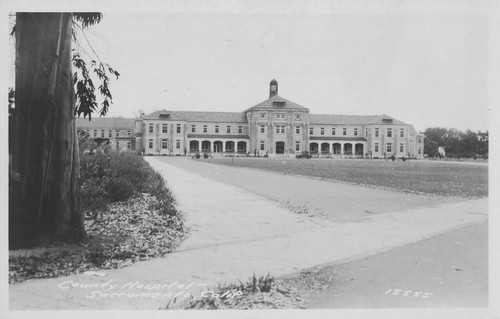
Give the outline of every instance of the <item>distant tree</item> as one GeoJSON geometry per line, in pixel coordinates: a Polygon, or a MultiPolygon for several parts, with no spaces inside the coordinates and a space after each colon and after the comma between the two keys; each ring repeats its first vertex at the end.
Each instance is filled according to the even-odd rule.
{"type": "Polygon", "coordinates": [[[478,132],[477,137],[478,135],[478,154],[484,158],[488,158],[489,148],[489,135],[488,131],[483,132],[479,131],[478,132]]]}
{"type": "Polygon", "coordinates": [[[469,130],[463,132],[453,128],[449,129],[443,128],[428,128],[425,132],[426,138],[424,142],[424,152],[430,157],[435,157],[440,156],[438,149],[439,147],[443,147],[448,158],[475,158],[479,155],[483,156],[484,153],[487,158],[488,148],[488,132],[476,132],[469,130]]]}
{"type": "Polygon", "coordinates": [[[439,146],[445,146],[445,141],[448,135],[447,129],[435,127],[436,128],[429,128],[425,130],[424,135],[425,133],[424,146],[424,154],[426,154],[430,157],[436,157],[440,156],[438,149],[439,146]]]}

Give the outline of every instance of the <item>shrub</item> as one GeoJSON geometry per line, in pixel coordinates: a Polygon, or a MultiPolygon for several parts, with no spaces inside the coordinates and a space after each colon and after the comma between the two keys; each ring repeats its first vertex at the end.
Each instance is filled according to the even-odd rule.
{"type": "Polygon", "coordinates": [[[105,181],[104,189],[107,195],[108,199],[112,202],[124,201],[131,197],[134,193],[134,185],[130,180],[125,177],[117,177],[113,178],[110,178],[105,181]]]}
{"type": "MultiPolygon", "coordinates": [[[[165,187],[163,180],[144,160],[141,156],[131,153],[124,152],[120,153],[113,152],[108,155],[98,154],[82,156],[80,169],[81,183],[81,201],[83,210],[97,211],[105,209],[108,204],[119,201],[124,201],[128,199],[136,193],[148,193],[157,195],[166,203],[174,200],[171,195],[165,187]]],[[[165,205],[168,206],[165,210],[166,214],[173,210],[172,205],[165,205]]]]}
{"type": "Polygon", "coordinates": [[[201,157],[199,153],[196,153],[195,157],[197,158],[195,159],[199,159],[201,157]]]}
{"type": "Polygon", "coordinates": [[[205,152],[203,156],[204,158],[205,159],[206,159],[210,156],[206,153],[205,152]]]}

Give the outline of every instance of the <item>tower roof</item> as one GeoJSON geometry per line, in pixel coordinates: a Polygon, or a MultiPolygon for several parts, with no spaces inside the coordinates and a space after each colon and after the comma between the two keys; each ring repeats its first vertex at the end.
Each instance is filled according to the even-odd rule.
{"type": "Polygon", "coordinates": [[[284,109],[286,110],[295,109],[309,112],[309,109],[303,106],[296,103],[283,98],[278,95],[275,95],[270,98],[256,105],[245,110],[244,113],[247,113],[248,111],[261,110],[280,109],[284,109]]]}

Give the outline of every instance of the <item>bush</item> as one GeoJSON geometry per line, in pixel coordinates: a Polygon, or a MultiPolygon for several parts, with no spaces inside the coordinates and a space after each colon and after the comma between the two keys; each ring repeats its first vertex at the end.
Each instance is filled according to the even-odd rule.
{"type": "Polygon", "coordinates": [[[166,202],[174,200],[166,189],[162,179],[144,160],[141,156],[131,153],[123,152],[121,153],[111,153],[108,155],[99,154],[89,155],[83,155],[81,159],[80,172],[81,180],[81,201],[83,211],[98,211],[106,209],[107,205],[114,202],[127,200],[136,193],[145,193],[156,194],[166,202]]]}
{"type": "Polygon", "coordinates": [[[104,189],[107,195],[108,199],[112,202],[124,201],[131,197],[134,193],[134,185],[131,180],[124,177],[116,177],[114,178],[110,178],[105,182],[104,189]]]}

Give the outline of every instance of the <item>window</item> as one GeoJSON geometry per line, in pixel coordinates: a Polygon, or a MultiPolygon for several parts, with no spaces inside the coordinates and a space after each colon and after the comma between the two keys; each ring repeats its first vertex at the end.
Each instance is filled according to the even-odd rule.
{"type": "Polygon", "coordinates": [[[260,141],[260,150],[263,150],[261,151],[265,150],[265,146],[264,141],[260,141]]]}
{"type": "Polygon", "coordinates": [[[358,128],[354,128],[354,136],[358,136],[358,128]]]}
{"type": "Polygon", "coordinates": [[[196,132],[196,125],[192,125],[191,128],[191,132],[194,133],[196,132]]]}
{"type": "Polygon", "coordinates": [[[296,113],[295,116],[295,120],[301,120],[301,114],[300,113],[296,113]]]}
{"type": "Polygon", "coordinates": [[[180,149],[180,144],[181,146],[180,140],[176,140],[176,149],[180,149]]]}
{"type": "Polygon", "coordinates": [[[203,125],[203,133],[207,133],[207,128],[208,130],[207,126],[208,125],[203,125]]]}
{"type": "Polygon", "coordinates": [[[176,131],[177,133],[181,133],[181,124],[177,124],[176,127],[176,131]]]}
{"type": "Polygon", "coordinates": [[[128,137],[129,136],[131,135],[131,131],[129,129],[127,132],[128,137]]]}
{"type": "Polygon", "coordinates": [[[300,128],[298,125],[296,128],[296,134],[300,134],[300,128]]]}
{"type": "Polygon", "coordinates": [[[281,134],[285,133],[285,126],[276,126],[276,133],[281,134]]]}
{"type": "Polygon", "coordinates": [[[119,137],[119,130],[117,130],[115,131],[116,135],[115,133],[116,137],[119,137]]]}
{"type": "Polygon", "coordinates": [[[334,135],[336,135],[336,129],[334,128],[332,128],[331,134],[334,135]]]}
{"type": "Polygon", "coordinates": [[[238,133],[241,134],[242,132],[242,126],[238,126],[238,133]]]}
{"type": "Polygon", "coordinates": [[[263,125],[260,126],[260,131],[261,133],[265,133],[265,126],[263,125]]]}
{"type": "Polygon", "coordinates": [[[103,138],[105,134],[104,130],[101,130],[101,137],[103,138]]]}
{"type": "Polygon", "coordinates": [[[310,128],[309,134],[312,135],[314,134],[314,129],[315,128],[311,127],[310,128]]]}
{"type": "Polygon", "coordinates": [[[343,134],[344,136],[347,135],[347,128],[343,128],[343,134]]]}
{"type": "Polygon", "coordinates": [[[161,145],[162,145],[162,149],[168,149],[168,141],[167,139],[163,139],[161,145]]]}
{"type": "Polygon", "coordinates": [[[421,154],[422,152],[422,150],[419,146],[418,150],[418,154],[421,154]]]}
{"type": "Polygon", "coordinates": [[[285,113],[276,113],[276,119],[285,119],[285,113]]]}
{"type": "Polygon", "coordinates": [[[325,129],[323,128],[320,129],[320,134],[323,135],[324,135],[324,133],[325,129]]]}
{"type": "Polygon", "coordinates": [[[266,119],[266,113],[260,113],[260,119],[266,119]]]}
{"type": "Polygon", "coordinates": [[[387,153],[391,153],[392,151],[392,143],[387,143],[386,147],[386,151],[387,153]]]}
{"type": "Polygon", "coordinates": [[[375,152],[379,152],[379,143],[375,143],[375,147],[374,150],[375,152]]]}
{"type": "Polygon", "coordinates": [[[159,114],[159,118],[165,118],[166,119],[170,118],[170,114],[159,114]]]}
{"type": "Polygon", "coordinates": [[[399,150],[401,153],[404,152],[404,144],[402,143],[400,143],[400,150],[399,150]]]}
{"type": "Polygon", "coordinates": [[[168,124],[162,124],[162,133],[168,133],[168,124]]]}
{"type": "Polygon", "coordinates": [[[112,136],[112,130],[109,130],[108,133],[108,137],[111,138],[112,136]]]}
{"type": "Polygon", "coordinates": [[[153,139],[149,139],[149,145],[148,145],[151,150],[153,147],[153,139]]]}
{"type": "Polygon", "coordinates": [[[227,132],[228,134],[231,133],[231,126],[227,126],[227,132]]]}
{"type": "Polygon", "coordinates": [[[215,127],[215,133],[219,133],[219,127],[217,124],[215,127]]]}
{"type": "Polygon", "coordinates": [[[295,151],[300,151],[300,141],[296,141],[295,144],[295,151]]]}
{"type": "Polygon", "coordinates": [[[127,141],[127,149],[130,149],[131,147],[131,142],[129,141],[127,141]]]}
{"type": "Polygon", "coordinates": [[[420,136],[418,136],[418,143],[422,143],[422,137],[420,136]]]}
{"type": "Polygon", "coordinates": [[[392,137],[392,128],[387,128],[387,137],[390,137],[388,138],[392,137]]]}
{"type": "Polygon", "coordinates": [[[375,128],[375,137],[379,137],[379,128],[375,128]]]}
{"type": "Polygon", "coordinates": [[[93,137],[97,137],[97,130],[94,130],[93,133],[93,137]]]}
{"type": "Polygon", "coordinates": [[[402,127],[400,130],[400,137],[404,137],[404,130],[402,127]]]}
{"type": "Polygon", "coordinates": [[[154,131],[154,125],[153,124],[149,124],[149,133],[153,133],[154,131]]]}

